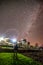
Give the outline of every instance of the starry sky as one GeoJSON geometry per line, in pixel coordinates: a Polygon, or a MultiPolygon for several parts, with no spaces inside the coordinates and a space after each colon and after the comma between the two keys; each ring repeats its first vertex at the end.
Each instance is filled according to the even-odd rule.
{"type": "Polygon", "coordinates": [[[14,36],[12,37],[17,37],[19,40],[23,38],[26,38],[28,42],[29,41],[32,42],[30,43],[34,45],[36,42],[40,45],[43,44],[43,2],[42,2],[38,0],[4,0],[0,2],[0,36],[3,35],[7,36],[8,37],[9,36],[10,37],[14,36]]]}

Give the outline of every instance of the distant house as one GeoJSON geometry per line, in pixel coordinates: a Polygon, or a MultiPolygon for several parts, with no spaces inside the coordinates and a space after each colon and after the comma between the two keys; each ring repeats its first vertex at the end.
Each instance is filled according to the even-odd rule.
{"type": "Polygon", "coordinates": [[[39,50],[43,50],[43,49],[42,45],[40,48],[39,46],[39,50]]]}

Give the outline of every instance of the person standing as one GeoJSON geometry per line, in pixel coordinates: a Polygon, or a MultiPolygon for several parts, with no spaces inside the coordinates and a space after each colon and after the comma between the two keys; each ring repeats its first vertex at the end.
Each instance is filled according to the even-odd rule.
{"type": "Polygon", "coordinates": [[[15,59],[18,59],[17,52],[18,54],[18,46],[16,41],[16,44],[14,46],[14,53],[15,59]]]}

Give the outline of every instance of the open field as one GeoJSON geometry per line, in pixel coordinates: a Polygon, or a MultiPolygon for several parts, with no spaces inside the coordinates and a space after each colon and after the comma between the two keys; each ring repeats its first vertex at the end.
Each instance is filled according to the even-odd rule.
{"type": "Polygon", "coordinates": [[[42,64],[38,62],[33,60],[33,59],[27,57],[21,54],[18,54],[18,59],[16,60],[13,53],[0,53],[0,65],[42,65],[42,64]]]}
{"type": "MultiPolygon", "coordinates": [[[[28,57],[30,57],[36,61],[37,61],[43,64],[43,51],[37,50],[18,50],[18,53],[20,53],[28,57]]],[[[11,48],[8,48],[4,47],[6,48],[0,48],[0,54],[1,52],[4,53],[2,52],[9,53],[13,53],[15,51],[11,48]]]]}

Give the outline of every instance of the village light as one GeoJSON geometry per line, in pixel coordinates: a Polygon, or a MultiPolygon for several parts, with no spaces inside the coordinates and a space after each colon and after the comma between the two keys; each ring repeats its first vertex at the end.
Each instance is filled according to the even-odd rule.
{"type": "Polygon", "coordinates": [[[16,43],[17,41],[17,39],[15,38],[11,40],[13,41],[11,42],[16,43]]]}
{"type": "Polygon", "coordinates": [[[4,40],[4,37],[0,37],[0,41],[4,40]]]}

